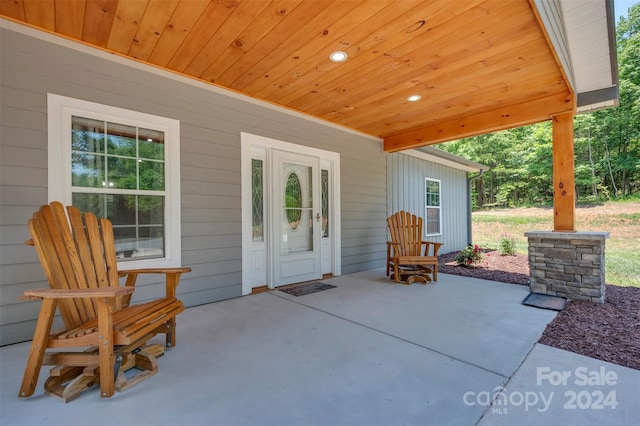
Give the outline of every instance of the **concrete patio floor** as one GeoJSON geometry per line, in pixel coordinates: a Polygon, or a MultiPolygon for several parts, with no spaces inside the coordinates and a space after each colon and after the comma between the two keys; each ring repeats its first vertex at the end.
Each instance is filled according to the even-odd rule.
{"type": "Polygon", "coordinates": [[[298,297],[275,291],[189,308],[178,317],[178,345],[159,360],[159,374],[110,399],[100,400],[97,388],[86,392],[67,405],[42,392],[47,369],[43,369],[35,396],[22,401],[17,396],[29,344],[25,343],[0,348],[1,380],[0,421],[1,425],[82,425],[86,424],[147,425],[413,425],[574,424],[578,425],[640,424],[640,409],[637,400],[640,389],[640,372],[535,343],[556,312],[524,306],[520,302],[529,293],[526,287],[441,274],[437,284],[396,285],[384,278],[384,270],[375,270],[323,280],[338,287],[298,297]]]}

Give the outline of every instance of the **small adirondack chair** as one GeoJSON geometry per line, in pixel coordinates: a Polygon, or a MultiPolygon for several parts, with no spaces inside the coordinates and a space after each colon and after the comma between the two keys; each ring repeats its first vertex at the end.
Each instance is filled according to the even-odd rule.
{"type": "Polygon", "coordinates": [[[438,252],[443,243],[431,242],[422,240],[423,219],[406,211],[400,211],[387,219],[391,240],[387,242],[387,262],[386,273],[388,277],[392,269],[395,282],[402,282],[404,276],[410,278],[405,281],[408,285],[414,280],[426,283],[430,280],[437,282],[438,252]]]}
{"type": "Polygon", "coordinates": [[[45,384],[45,392],[58,397],[67,402],[77,397],[84,390],[99,384],[102,398],[112,397],[114,390],[121,391],[155,374],[158,368],[156,358],[165,352],[161,344],[148,345],[148,341],[159,333],[166,333],[166,347],[176,346],[175,316],[184,310],[182,302],[176,298],[176,289],[181,273],[189,272],[191,268],[143,269],[118,272],[112,224],[108,219],[99,219],[92,213],[81,214],[77,208],[71,206],[66,208],[58,201],[40,208],[28,222],[31,239],[25,243],[34,246],[51,288],[26,291],[22,298],[28,300],[42,300],[40,311],[20,390],[19,397],[28,397],[34,393],[42,365],[54,365],[45,384]],[[166,296],[160,299],[131,306],[129,304],[138,274],[159,273],[166,275],[166,296]],[[51,331],[56,307],[64,324],[64,329],[51,331]],[[135,367],[140,373],[126,377],[124,371],[135,367]],[[125,285],[120,287],[119,280],[126,277],[125,285]]]}

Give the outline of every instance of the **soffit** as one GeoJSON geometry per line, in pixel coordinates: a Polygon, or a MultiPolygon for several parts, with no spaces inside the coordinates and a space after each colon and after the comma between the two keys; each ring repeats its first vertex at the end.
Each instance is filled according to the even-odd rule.
{"type": "Polygon", "coordinates": [[[52,2],[18,0],[0,2],[3,16],[86,44],[153,65],[371,135],[385,139],[385,149],[391,151],[410,148],[549,119],[552,114],[574,109],[574,95],[565,80],[530,2],[526,0],[402,1],[283,0],[263,1],[238,0],[96,1],[52,2]],[[332,63],[328,55],[337,49],[347,52],[349,57],[345,63],[332,63]],[[421,102],[407,102],[407,96],[420,94],[421,102]]]}

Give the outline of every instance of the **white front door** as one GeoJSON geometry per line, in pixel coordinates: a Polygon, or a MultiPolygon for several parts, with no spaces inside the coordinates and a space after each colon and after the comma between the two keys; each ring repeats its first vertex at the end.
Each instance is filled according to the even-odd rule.
{"type": "Polygon", "coordinates": [[[242,152],[242,294],[250,294],[254,289],[266,286],[272,288],[290,283],[319,279],[323,273],[330,273],[337,276],[341,274],[340,158],[338,153],[290,143],[242,132],[241,136],[242,152]],[[289,193],[287,198],[287,184],[289,193]]]}
{"type": "Polygon", "coordinates": [[[272,167],[273,175],[271,215],[272,219],[274,268],[273,285],[278,286],[321,278],[321,244],[322,222],[321,217],[320,166],[318,157],[276,150],[272,150],[272,167]]]}

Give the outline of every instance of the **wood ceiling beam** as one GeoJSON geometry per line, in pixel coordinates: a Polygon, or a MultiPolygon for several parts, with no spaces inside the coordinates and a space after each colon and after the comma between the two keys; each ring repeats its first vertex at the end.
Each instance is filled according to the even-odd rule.
{"type": "Polygon", "coordinates": [[[574,112],[576,103],[573,94],[567,92],[563,94],[548,96],[474,115],[457,119],[445,121],[435,125],[384,138],[384,152],[395,152],[449,141],[493,132],[543,121],[550,120],[552,116],[567,112],[574,112]]]}
{"type": "Polygon", "coordinates": [[[497,109],[502,105],[514,105],[538,98],[563,93],[566,87],[559,74],[545,72],[546,62],[528,67],[526,71],[512,73],[509,66],[493,68],[482,74],[468,73],[471,84],[460,83],[460,88],[443,81],[440,86],[422,93],[424,105],[419,102],[412,104],[405,99],[411,92],[406,93],[402,96],[394,94],[383,99],[369,102],[370,107],[366,110],[357,105],[354,111],[337,111],[332,114],[327,114],[322,118],[339,120],[346,125],[359,128],[366,132],[382,135],[383,137],[402,132],[402,125],[423,122],[426,126],[430,122],[438,122],[451,117],[475,115],[476,111],[484,111],[497,109]],[[375,118],[370,115],[371,106],[382,110],[385,105],[395,105],[394,109],[385,114],[378,114],[375,118]],[[402,112],[402,121],[396,119],[398,111],[402,112]],[[502,80],[497,80],[495,76],[500,76],[502,80]],[[367,116],[364,112],[369,112],[367,116]]]}

